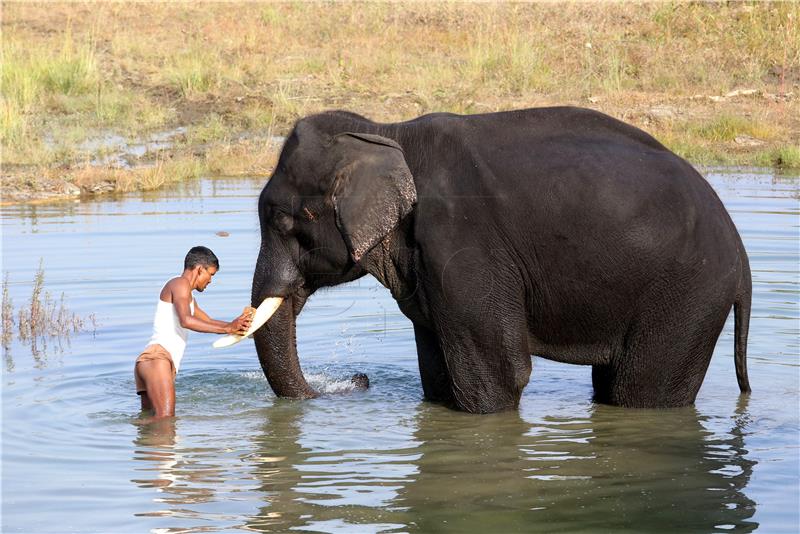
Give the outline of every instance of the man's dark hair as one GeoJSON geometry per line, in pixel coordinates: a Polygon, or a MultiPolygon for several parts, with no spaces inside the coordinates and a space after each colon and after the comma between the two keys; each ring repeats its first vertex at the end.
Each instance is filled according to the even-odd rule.
{"type": "Polygon", "coordinates": [[[190,249],[185,258],[184,265],[184,269],[191,269],[198,265],[205,267],[215,267],[218,271],[219,267],[219,262],[217,257],[209,248],[202,246],[197,246],[190,249]]]}

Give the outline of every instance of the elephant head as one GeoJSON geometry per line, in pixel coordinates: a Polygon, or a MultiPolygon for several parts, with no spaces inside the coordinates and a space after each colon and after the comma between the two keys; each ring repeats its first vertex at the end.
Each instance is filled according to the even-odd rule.
{"type": "Polygon", "coordinates": [[[261,245],[253,279],[251,299],[253,306],[275,304],[275,298],[283,299],[274,314],[253,336],[263,371],[276,395],[288,397],[311,397],[316,395],[303,376],[299,363],[296,344],[296,318],[310,295],[319,288],[350,281],[367,274],[362,261],[365,255],[388,235],[412,209],[416,201],[416,189],[401,146],[394,140],[376,134],[337,130],[329,113],[300,120],[284,144],[276,169],[261,193],[258,206],[261,231],[261,245]]]}

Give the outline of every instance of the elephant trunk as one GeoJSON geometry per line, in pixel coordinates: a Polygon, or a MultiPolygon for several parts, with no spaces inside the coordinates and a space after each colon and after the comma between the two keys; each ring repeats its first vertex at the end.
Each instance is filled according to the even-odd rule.
{"type": "Polygon", "coordinates": [[[282,298],[280,305],[263,326],[254,332],[253,337],[261,367],[272,389],[278,397],[307,398],[318,396],[316,392],[309,386],[303,375],[298,358],[296,342],[296,317],[307,300],[307,296],[298,295],[298,289],[302,284],[302,277],[288,253],[288,249],[270,232],[263,232],[262,243],[254,272],[251,297],[251,305],[257,308],[269,298],[282,298]]]}
{"type": "MultiPolygon", "coordinates": [[[[284,299],[279,308],[267,323],[253,334],[258,357],[263,371],[269,383],[275,394],[281,397],[300,398],[312,398],[318,396],[317,392],[308,384],[302,372],[299,361],[296,343],[296,315],[302,307],[305,299],[295,296],[284,299]]],[[[253,302],[254,307],[261,303],[253,302]]]]}

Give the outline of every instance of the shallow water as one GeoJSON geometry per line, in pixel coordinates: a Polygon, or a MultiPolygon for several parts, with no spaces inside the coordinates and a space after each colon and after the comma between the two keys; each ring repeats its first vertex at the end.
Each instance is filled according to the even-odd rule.
{"type": "Polygon", "coordinates": [[[590,368],[537,360],[518,412],[478,417],[455,412],[422,401],[412,329],[386,290],[370,278],[315,294],[298,320],[300,358],[311,384],[327,393],[314,401],[277,400],[268,388],[250,341],[219,352],[209,347],[215,336],[192,333],[177,384],[177,419],[157,425],[140,426],[131,365],[149,335],[156,297],[163,282],[179,273],[185,250],[198,243],[211,247],[221,259],[221,271],[197,302],[214,317],[231,318],[248,302],[251,272],[259,248],[256,202],[261,183],[248,180],[207,180],[157,193],[96,202],[2,208],[3,270],[9,272],[11,297],[17,309],[29,299],[34,272],[43,259],[46,288],[58,297],[64,291],[69,308],[83,316],[96,312],[98,328],[35,350],[15,338],[4,362],[2,381],[2,532],[171,532],[224,531],[397,532],[632,531],[707,532],[732,531],[796,532],[800,526],[800,397],[799,180],[763,174],[712,170],[707,177],[732,213],[750,254],[755,285],[748,360],[753,396],[740,399],[733,368],[733,319],[729,317],[695,407],[676,410],[628,410],[592,404],[590,368]],[[373,385],[368,392],[352,392],[346,378],[355,371],[366,371],[373,385]]]}

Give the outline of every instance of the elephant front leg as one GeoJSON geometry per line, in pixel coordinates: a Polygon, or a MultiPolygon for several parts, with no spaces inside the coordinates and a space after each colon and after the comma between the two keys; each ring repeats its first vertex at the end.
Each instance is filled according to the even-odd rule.
{"type": "MultiPolygon", "coordinates": [[[[453,405],[458,409],[473,413],[491,413],[517,408],[522,391],[530,378],[531,360],[528,345],[523,274],[502,249],[491,249],[486,245],[445,249],[425,261],[430,270],[423,284],[432,326],[442,351],[449,379],[453,405]]],[[[458,243],[463,240],[450,235],[443,237],[443,242],[458,243]]],[[[470,236],[463,236],[464,240],[474,239],[470,236]]]]}
{"type": "Polygon", "coordinates": [[[527,385],[532,368],[530,355],[526,352],[525,343],[516,331],[457,329],[450,326],[442,335],[442,344],[449,374],[454,407],[472,413],[493,413],[508,410],[517,409],[523,389],[527,385]]]}
{"type": "Polygon", "coordinates": [[[427,400],[449,404],[453,404],[454,400],[452,394],[450,378],[438,338],[435,333],[423,326],[414,324],[419,366],[424,395],[427,400]]]}

